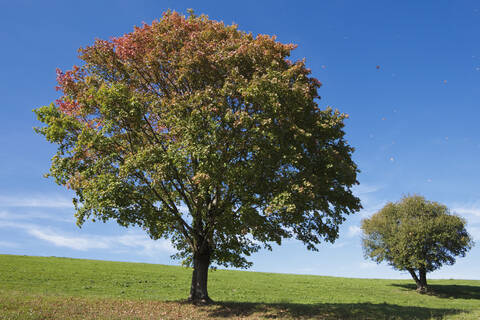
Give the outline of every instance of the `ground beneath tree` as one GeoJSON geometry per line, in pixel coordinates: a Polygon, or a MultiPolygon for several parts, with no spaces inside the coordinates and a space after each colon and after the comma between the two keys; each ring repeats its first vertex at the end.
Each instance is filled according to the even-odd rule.
{"type": "Polygon", "coordinates": [[[301,304],[281,303],[273,304],[224,302],[205,306],[195,306],[185,301],[173,301],[169,302],[107,299],[29,295],[21,293],[14,293],[9,295],[0,295],[0,319],[208,319],[334,319],[431,319],[476,319],[480,316],[480,312],[471,313],[460,310],[402,306],[390,304],[355,303],[351,304],[332,303],[320,304],[301,304]]]}

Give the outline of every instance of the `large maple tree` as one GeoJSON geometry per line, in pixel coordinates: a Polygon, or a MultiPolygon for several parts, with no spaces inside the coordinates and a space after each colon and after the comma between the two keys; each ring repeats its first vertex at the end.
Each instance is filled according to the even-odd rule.
{"type": "Polygon", "coordinates": [[[273,243],[281,244],[282,239],[294,237],[313,250],[323,239],[332,242],[338,237],[338,227],[348,215],[360,209],[359,199],[352,194],[351,187],[356,184],[357,168],[351,157],[353,151],[344,138],[343,126],[346,115],[330,108],[319,109],[317,89],[322,85],[310,73],[303,60],[294,62],[287,59],[296,45],[280,43],[272,36],[251,34],[209,19],[206,15],[186,17],[169,10],[158,21],[135,28],[133,32],[108,40],[96,40],[93,45],[80,49],[79,58],[85,62],[67,72],[57,71],[58,89],[62,94],[56,102],[35,110],[38,119],[46,125],[36,130],[58,146],[49,174],[60,184],[76,191],[74,202],[79,226],[88,219],[115,220],[122,226],[139,225],[154,239],[169,238],[178,251],[177,256],[194,267],[189,298],[195,302],[209,302],[207,283],[209,265],[248,267],[251,263],[245,258],[263,247],[270,249],[273,243]]]}

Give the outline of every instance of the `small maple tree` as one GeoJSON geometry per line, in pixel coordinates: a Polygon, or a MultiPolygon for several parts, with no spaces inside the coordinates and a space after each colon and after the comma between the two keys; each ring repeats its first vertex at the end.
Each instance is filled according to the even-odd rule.
{"type": "Polygon", "coordinates": [[[351,158],[352,148],[345,142],[343,129],[346,115],[330,108],[321,110],[317,104],[319,81],[311,76],[303,61],[290,62],[287,58],[296,45],[280,43],[268,35],[253,36],[202,15],[185,17],[169,10],[160,20],[135,28],[133,32],[108,40],[96,40],[94,44],[79,50],[83,64],[65,72],[57,70],[58,90],[63,94],[54,104],[35,109],[38,119],[47,126],[35,129],[58,146],[49,175],[76,192],[74,202],[79,226],[88,219],[115,220],[122,226],[139,225],[154,239],[169,238],[178,251],[177,256],[193,266],[190,299],[195,302],[210,302],[207,287],[208,268],[213,264],[240,267],[251,266],[246,257],[263,246],[271,250],[271,243],[281,243],[282,239],[296,237],[312,250],[323,239],[332,242],[338,237],[338,227],[348,215],[360,209],[360,201],[350,192],[359,170],[351,158]]]}

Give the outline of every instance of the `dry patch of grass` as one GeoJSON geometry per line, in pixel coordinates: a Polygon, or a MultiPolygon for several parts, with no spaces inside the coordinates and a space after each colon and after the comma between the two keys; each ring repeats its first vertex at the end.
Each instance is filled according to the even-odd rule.
{"type": "Polygon", "coordinates": [[[86,298],[66,296],[34,295],[26,295],[20,292],[10,292],[10,295],[0,295],[0,319],[80,319],[163,319],[167,320],[174,319],[283,319],[397,319],[405,320],[416,319],[448,319],[452,316],[456,319],[474,319],[475,315],[452,310],[450,311],[444,310],[376,304],[317,304],[311,305],[282,303],[278,304],[246,303],[224,302],[206,306],[195,306],[187,302],[173,301],[126,300],[106,298],[86,298]]]}
{"type": "Polygon", "coordinates": [[[174,302],[140,301],[138,300],[123,300],[92,298],[64,297],[40,296],[33,296],[27,297],[15,294],[8,297],[4,296],[0,297],[0,319],[201,319],[207,317],[202,311],[191,305],[174,302]]]}
{"type": "Polygon", "coordinates": [[[11,292],[8,296],[0,295],[0,319],[128,319],[207,319],[239,319],[292,318],[281,308],[267,307],[259,308],[258,312],[250,307],[242,311],[242,306],[226,306],[222,304],[217,304],[206,306],[195,306],[186,302],[173,302],[110,299],[100,298],[88,298],[34,295],[30,296],[17,292],[11,292]]]}

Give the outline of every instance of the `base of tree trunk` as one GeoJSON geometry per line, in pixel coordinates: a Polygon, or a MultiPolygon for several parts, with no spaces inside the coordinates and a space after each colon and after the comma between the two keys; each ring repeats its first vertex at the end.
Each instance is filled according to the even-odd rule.
{"type": "Polygon", "coordinates": [[[424,294],[428,292],[427,285],[426,273],[425,269],[423,269],[419,270],[419,275],[418,277],[413,268],[408,268],[407,271],[409,271],[417,286],[417,287],[416,291],[421,294],[424,294]]]}
{"type": "Polygon", "coordinates": [[[192,275],[192,279],[190,293],[188,301],[194,304],[199,304],[204,305],[213,303],[208,294],[207,286],[209,265],[210,265],[210,252],[208,251],[203,254],[194,254],[194,266],[192,275]]]}
{"type": "Polygon", "coordinates": [[[416,291],[421,294],[426,294],[428,291],[427,286],[417,286],[417,287],[416,291]]]}
{"type": "Polygon", "coordinates": [[[188,302],[193,304],[196,305],[204,305],[213,304],[214,302],[211,298],[207,297],[194,299],[195,298],[189,297],[188,302]]]}

